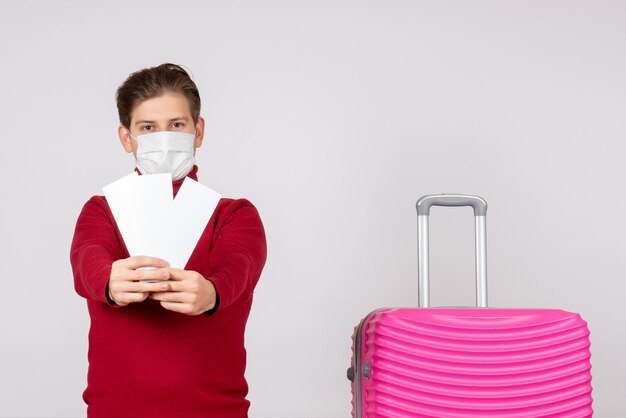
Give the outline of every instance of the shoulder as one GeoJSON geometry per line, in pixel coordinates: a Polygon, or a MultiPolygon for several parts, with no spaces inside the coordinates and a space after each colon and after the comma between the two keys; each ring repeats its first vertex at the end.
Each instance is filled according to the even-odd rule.
{"type": "Polygon", "coordinates": [[[108,206],[107,203],[105,196],[99,195],[94,195],[87,201],[85,205],[97,205],[101,206],[105,205],[108,206]]]}
{"type": "Polygon", "coordinates": [[[215,213],[230,214],[240,211],[253,211],[258,213],[256,208],[248,199],[242,198],[221,198],[216,208],[215,213]]]}
{"type": "Polygon", "coordinates": [[[105,196],[99,195],[94,195],[84,204],[84,208],[104,208],[108,209],[108,204],[106,199],[105,196]]]}
{"type": "Polygon", "coordinates": [[[80,215],[91,215],[98,214],[110,216],[111,212],[109,206],[105,197],[100,195],[94,195],[84,204],[80,215]]]}
{"type": "Polygon", "coordinates": [[[260,216],[257,209],[248,199],[242,198],[237,199],[231,198],[221,198],[215,210],[214,215],[216,223],[230,222],[234,220],[240,220],[254,218],[260,221],[260,216]]]}
{"type": "Polygon", "coordinates": [[[233,199],[235,198],[221,198],[217,206],[217,210],[225,210],[234,211],[238,209],[245,208],[252,208],[256,209],[254,205],[247,199],[243,198],[233,199]]]}

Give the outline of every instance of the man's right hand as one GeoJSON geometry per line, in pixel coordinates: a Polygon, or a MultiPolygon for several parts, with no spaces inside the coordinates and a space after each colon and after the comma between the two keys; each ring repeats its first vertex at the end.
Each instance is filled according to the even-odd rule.
{"type": "Polygon", "coordinates": [[[142,302],[153,292],[161,292],[169,290],[169,283],[166,282],[169,278],[169,273],[165,268],[169,264],[165,261],[158,258],[146,256],[133,256],[128,258],[118,260],[112,263],[112,268],[108,286],[109,297],[112,301],[121,306],[125,306],[131,303],[142,302]],[[157,281],[153,283],[142,282],[146,280],[157,281]],[[149,267],[149,269],[140,269],[144,267],[149,267]]]}

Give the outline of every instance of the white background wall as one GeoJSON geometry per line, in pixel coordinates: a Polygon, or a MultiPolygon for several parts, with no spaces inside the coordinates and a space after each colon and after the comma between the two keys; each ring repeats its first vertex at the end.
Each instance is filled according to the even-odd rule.
{"type": "MultiPolygon", "coordinates": [[[[483,195],[488,201],[490,304],[500,307],[557,307],[582,313],[592,332],[594,404],[598,417],[626,417],[623,347],[626,343],[624,291],[626,195],[623,191],[626,118],[626,1],[315,1],[213,1],[3,2],[0,8],[0,92],[2,196],[2,302],[0,306],[0,415],[4,417],[83,417],[81,394],[85,386],[88,317],[84,301],[74,293],[68,254],[75,221],[84,202],[104,185],[132,171],[133,162],[117,142],[114,91],[131,71],[169,61],[190,66],[201,92],[208,130],[198,157],[200,181],[229,196],[250,198],[260,210],[268,234],[269,260],[257,290],[247,334],[252,418],[348,418],[350,393],[344,370],[349,366],[352,329],[363,315],[376,307],[417,305],[415,199],[427,193],[459,192],[483,195]]],[[[470,210],[439,209],[432,213],[433,304],[472,304],[472,224],[470,210]]]]}

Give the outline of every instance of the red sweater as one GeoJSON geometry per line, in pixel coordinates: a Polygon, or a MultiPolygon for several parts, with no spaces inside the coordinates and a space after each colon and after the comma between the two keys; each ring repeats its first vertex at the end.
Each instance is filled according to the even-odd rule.
{"type": "MultiPolygon", "coordinates": [[[[70,255],[76,292],[86,299],[90,316],[88,385],[83,395],[90,418],[159,418],[194,417],[238,418],[247,417],[249,403],[246,399],[248,389],[244,374],[246,362],[244,331],[251,306],[253,293],[266,259],[266,242],[263,226],[255,207],[245,199],[221,199],[184,269],[197,271],[214,284],[218,295],[218,306],[208,314],[193,316],[168,311],[152,299],[122,307],[108,303],[106,293],[112,262],[130,257],[104,196],[94,196],[84,206],[77,222],[70,255]]],[[[183,179],[173,182],[175,195],[182,183],[183,179]]],[[[197,166],[187,175],[196,180],[197,166]]]]}

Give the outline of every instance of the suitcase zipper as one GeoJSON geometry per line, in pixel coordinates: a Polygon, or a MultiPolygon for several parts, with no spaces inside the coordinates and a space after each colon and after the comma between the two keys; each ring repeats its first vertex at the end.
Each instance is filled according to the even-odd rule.
{"type": "MultiPolygon", "coordinates": [[[[369,379],[371,375],[371,367],[369,363],[362,365],[362,354],[361,350],[362,344],[362,334],[363,328],[369,317],[382,309],[378,309],[371,312],[363,318],[358,327],[355,336],[355,363],[354,367],[355,401],[355,418],[362,418],[362,405],[361,382],[361,376],[364,376],[369,379]]],[[[388,307],[383,309],[389,309],[388,307]]]]}
{"type": "Polygon", "coordinates": [[[355,336],[355,363],[354,367],[355,399],[355,418],[360,418],[362,417],[361,380],[361,339],[362,329],[369,315],[367,315],[360,323],[355,336]]]}

